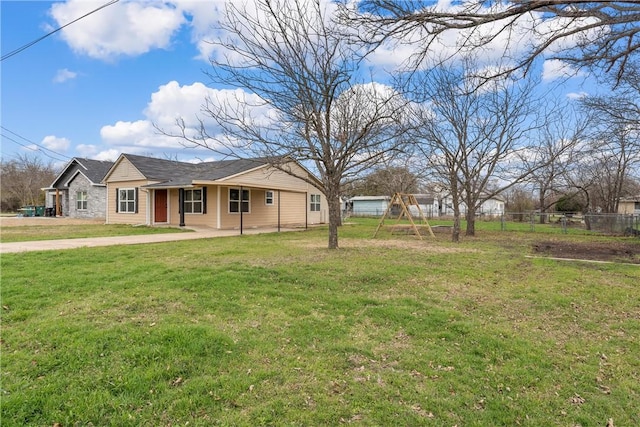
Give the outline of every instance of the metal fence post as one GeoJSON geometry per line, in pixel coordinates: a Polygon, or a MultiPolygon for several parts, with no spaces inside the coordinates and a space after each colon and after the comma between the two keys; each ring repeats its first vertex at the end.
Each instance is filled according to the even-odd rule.
{"type": "Polygon", "coordinates": [[[530,213],[530,231],[533,232],[535,231],[535,217],[534,213],[530,213]]]}

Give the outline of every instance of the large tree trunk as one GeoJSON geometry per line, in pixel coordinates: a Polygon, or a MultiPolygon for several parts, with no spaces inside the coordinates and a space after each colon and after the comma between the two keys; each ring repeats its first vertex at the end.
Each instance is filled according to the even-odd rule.
{"type": "Polygon", "coordinates": [[[458,198],[455,194],[452,198],[452,202],[454,213],[454,217],[452,235],[452,242],[459,242],[460,238],[461,227],[460,220],[461,215],[460,212],[460,203],[458,198]]]}
{"type": "Polygon", "coordinates": [[[461,225],[460,224],[460,212],[454,209],[454,217],[452,235],[452,242],[459,242],[460,238],[461,225]]]}
{"type": "Polygon", "coordinates": [[[475,219],[476,209],[473,203],[468,203],[467,210],[465,215],[467,223],[465,235],[468,236],[475,236],[475,219]]]}
{"type": "Polygon", "coordinates": [[[545,224],[546,220],[546,214],[545,197],[545,193],[546,192],[541,189],[539,193],[540,216],[539,223],[541,224],[545,224]]]}
{"type": "Polygon", "coordinates": [[[341,217],[340,200],[338,196],[333,196],[328,198],[329,212],[329,225],[328,248],[331,249],[338,249],[338,229],[341,224],[341,217]]]}

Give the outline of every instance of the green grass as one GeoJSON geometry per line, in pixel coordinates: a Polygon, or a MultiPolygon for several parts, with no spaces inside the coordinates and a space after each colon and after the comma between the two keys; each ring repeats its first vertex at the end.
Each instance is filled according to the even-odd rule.
{"type": "MultiPolygon", "coordinates": [[[[640,425],[640,267],[631,265],[578,263],[526,258],[537,233],[483,231],[459,244],[450,243],[447,234],[419,241],[412,237],[383,235],[371,240],[377,221],[357,220],[341,229],[341,250],[326,251],[326,228],[300,232],[141,245],[2,255],[2,425],[67,425],[134,426],[183,425],[199,426],[316,425],[541,426],[600,426],[612,417],[618,426],[640,425]]],[[[571,235],[554,237],[588,242],[591,236],[571,235]]]]}
{"type": "Polygon", "coordinates": [[[103,237],[131,235],[153,234],[182,232],[185,230],[169,227],[152,227],[142,226],[120,225],[89,224],[87,225],[42,225],[2,227],[0,234],[0,242],[4,243],[30,241],[67,239],[93,237],[103,237]]]}

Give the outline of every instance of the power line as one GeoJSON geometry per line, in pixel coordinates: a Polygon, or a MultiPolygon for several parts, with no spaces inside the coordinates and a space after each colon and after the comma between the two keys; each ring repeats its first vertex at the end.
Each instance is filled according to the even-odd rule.
{"type": "Polygon", "coordinates": [[[0,133],[0,134],[3,138],[13,142],[25,148],[34,152],[39,152],[49,158],[60,162],[64,162],[65,160],[55,157],[47,153],[40,148],[36,148],[25,145],[6,135],[4,135],[0,133]]]}
{"type": "Polygon", "coordinates": [[[57,152],[39,144],[32,141],[10,130],[3,126],[0,126],[0,128],[9,133],[25,141],[34,146],[39,147],[36,149],[30,146],[26,145],[3,133],[0,133],[2,137],[32,151],[38,151],[48,157],[55,160],[60,161],[66,161],[62,159],[57,158],[47,152],[52,153],[57,156],[68,159],[71,159],[71,157],[61,153],[57,152]]]}
{"type": "Polygon", "coordinates": [[[97,8],[62,26],[29,43],[18,48],[4,55],[0,59],[1,62],[23,51],[55,33],[76,22],[106,7],[118,2],[120,0],[112,0],[107,3],[97,8]]]}

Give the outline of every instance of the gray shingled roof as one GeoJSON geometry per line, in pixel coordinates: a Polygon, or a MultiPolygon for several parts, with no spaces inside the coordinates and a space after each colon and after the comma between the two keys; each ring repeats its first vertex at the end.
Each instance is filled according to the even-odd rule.
{"type": "Polygon", "coordinates": [[[65,167],[52,183],[50,188],[64,188],[67,181],[73,177],[79,170],[83,174],[94,184],[100,184],[102,180],[114,164],[114,162],[89,159],[84,158],[74,157],[65,167]]]}
{"type": "Polygon", "coordinates": [[[107,173],[111,168],[115,162],[109,161],[105,161],[82,158],[75,158],[84,168],[83,173],[94,183],[100,183],[107,173]]]}
{"type": "Polygon", "coordinates": [[[147,179],[161,182],[157,184],[150,185],[147,187],[160,186],[172,186],[189,185],[195,180],[205,180],[214,181],[241,173],[245,172],[268,163],[265,158],[242,159],[207,162],[197,164],[128,154],[123,154],[147,179]]]}

